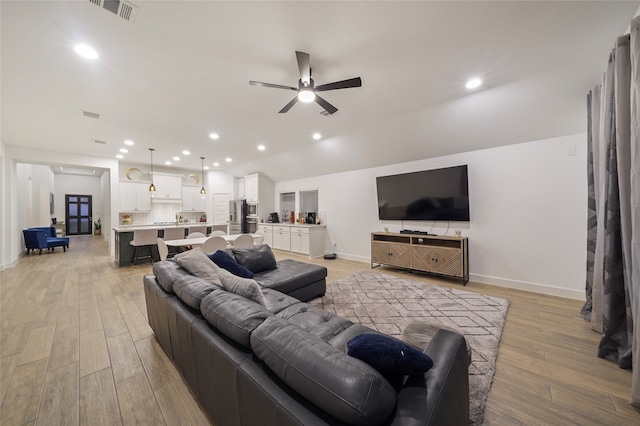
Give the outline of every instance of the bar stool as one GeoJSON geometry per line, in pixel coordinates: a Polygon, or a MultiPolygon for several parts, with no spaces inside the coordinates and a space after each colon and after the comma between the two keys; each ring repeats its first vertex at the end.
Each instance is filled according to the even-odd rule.
{"type": "Polygon", "coordinates": [[[192,226],[190,227],[189,228],[189,234],[196,232],[202,233],[205,237],[206,236],[206,231],[207,233],[206,226],[192,226]]]}
{"type": "Polygon", "coordinates": [[[132,264],[136,265],[136,261],[142,258],[148,258],[153,260],[153,248],[157,243],[157,229],[153,228],[154,229],[146,229],[134,230],[134,238],[129,244],[134,247],[134,252],[132,260],[132,264]],[[149,256],[140,257],[138,254],[138,249],[141,247],[149,247],[149,256]]]}

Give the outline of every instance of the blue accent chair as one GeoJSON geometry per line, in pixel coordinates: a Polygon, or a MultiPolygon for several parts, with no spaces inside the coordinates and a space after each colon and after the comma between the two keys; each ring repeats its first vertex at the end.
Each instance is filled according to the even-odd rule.
{"type": "Polygon", "coordinates": [[[64,252],[69,246],[69,237],[57,237],[55,227],[36,227],[23,230],[23,233],[27,250],[27,254],[29,254],[31,250],[39,250],[39,254],[41,255],[43,248],[52,251],[57,247],[63,247],[64,252]]]}

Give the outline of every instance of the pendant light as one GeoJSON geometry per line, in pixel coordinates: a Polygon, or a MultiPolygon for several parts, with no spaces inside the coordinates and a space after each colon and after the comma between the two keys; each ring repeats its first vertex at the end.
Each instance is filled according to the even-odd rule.
{"type": "Polygon", "coordinates": [[[152,192],[156,192],[156,188],[153,183],[153,153],[154,149],[153,148],[149,148],[150,153],[151,157],[151,183],[149,187],[149,192],[154,193],[152,192]]]}
{"type": "Polygon", "coordinates": [[[200,191],[201,196],[206,194],[206,191],[204,185],[204,167],[203,162],[205,158],[204,157],[200,157],[201,159],[201,171],[202,183],[203,185],[200,191]]]}

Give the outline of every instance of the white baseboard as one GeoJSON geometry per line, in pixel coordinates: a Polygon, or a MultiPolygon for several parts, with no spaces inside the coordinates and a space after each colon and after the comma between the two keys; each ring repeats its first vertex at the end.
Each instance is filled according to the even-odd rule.
{"type": "Polygon", "coordinates": [[[15,259],[14,261],[3,264],[0,267],[0,271],[4,271],[4,270],[15,267],[18,263],[18,259],[15,259]]]}
{"type": "Polygon", "coordinates": [[[531,292],[536,293],[585,301],[586,299],[585,291],[572,290],[543,284],[507,279],[476,274],[470,274],[470,281],[474,282],[503,287],[531,292]]]}
{"type": "Polygon", "coordinates": [[[353,255],[342,253],[336,253],[337,257],[337,258],[342,259],[354,261],[369,264],[370,266],[370,258],[368,257],[353,255]]]}

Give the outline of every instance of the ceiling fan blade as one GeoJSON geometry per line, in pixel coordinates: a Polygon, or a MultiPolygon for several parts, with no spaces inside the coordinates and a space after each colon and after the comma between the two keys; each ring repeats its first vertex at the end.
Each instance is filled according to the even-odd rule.
{"type": "Polygon", "coordinates": [[[358,78],[353,78],[336,82],[320,85],[315,87],[315,91],[325,91],[332,90],[349,88],[356,87],[362,87],[361,77],[356,77],[358,78]]]}
{"type": "Polygon", "coordinates": [[[339,110],[338,109],[322,98],[316,94],[315,98],[315,102],[319,104],[322,107],[330,114],[332,114],[339,110]]]}
{"type": "Polygon", "coordinates": [[[307,53],[296,51],[296,56],[299,69],[300,73],[300,80],[307,85],[311,84],[310,83],[311,74],[310,59],[310,55],[307,53]]]}
{"type": "Polygon", "coordinates": [[[295,105],[298,101],[298,97],[296,96],[284,107],[278,112],[281,113],[285,113],[289,111],[293,105],[295,105]]]}
{"type": "Polygon", "coordinates": [[[282,89],[298,91],[298,88],[287,86],[268,83],[254,81],[250,81],[249,83],[250,85],[259,86],[265,87],[282,89]]]}

